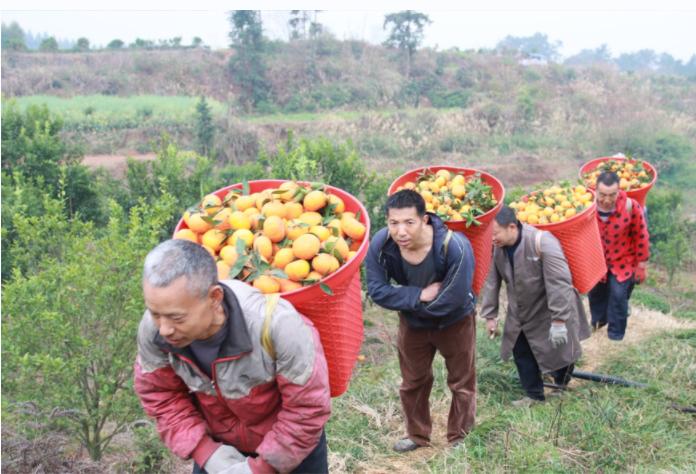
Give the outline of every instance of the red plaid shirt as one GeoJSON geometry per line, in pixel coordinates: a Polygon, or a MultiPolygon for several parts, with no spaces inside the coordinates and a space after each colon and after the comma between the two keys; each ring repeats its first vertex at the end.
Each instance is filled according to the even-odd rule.
{"type": "Polygon", "coordinates": [[[625,191],[619,191],[614,212],[610,215],[606,221],[602,220],[597,212],[597,219],[608,269],[620,283],[632,277],[639,262],[644,262],[648,260],[650,254],[649,249],[649,235],[642,207],[634,199],[630,212],[626,207],[627,197],[625,191]]]}

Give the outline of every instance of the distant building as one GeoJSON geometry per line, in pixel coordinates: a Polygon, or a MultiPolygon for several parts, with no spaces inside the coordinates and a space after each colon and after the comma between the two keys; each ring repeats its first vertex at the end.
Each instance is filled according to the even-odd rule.
{"type": "Polygon", "coordinates": [[[519,64],[524,66],[539,65],[544,66],[548,64],[548,59],[543,55],[535,53],[530,53],[532,54],[527,54],[522,58],[518,61],[519,64]]]}

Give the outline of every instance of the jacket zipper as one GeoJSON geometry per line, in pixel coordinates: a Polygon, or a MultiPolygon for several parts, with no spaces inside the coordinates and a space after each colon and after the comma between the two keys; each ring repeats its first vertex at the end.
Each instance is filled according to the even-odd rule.
{"type": "MultiPolygon", "coordinates": [[[[216,368],[218,363],[236,360],[240,358],[247,353],[243,353],[236,356],[223,358],[214,360],[212,364],[212,373],[213,377],[212,380],[213,386],[216,392],[218,400],[227,408],[227,405],[218,385],[217,380],[217,375],[216,368]]],[[[246,431],[246,427],[241,421],[237,416],[239,429],[240,438],[245,449],[248,447],[248,439],[246,431]]],[[[228,407],[228,411],[232,412],[228,407]]]]}

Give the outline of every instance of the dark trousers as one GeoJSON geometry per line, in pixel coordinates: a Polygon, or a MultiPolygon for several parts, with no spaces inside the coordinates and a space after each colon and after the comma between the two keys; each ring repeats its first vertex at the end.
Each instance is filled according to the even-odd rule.
{"type": "MultiPolygon", "coordinates": [[[[310,454],[291,472],[295,474],[328,474],[328,458],[326,437],[323,431],[318,444],[310,454]]],[[[195,463],[194,462],[193,474],[207,474],[206,471],[195,463]]],[[[255,453],[248,454],[243,453],[248,456],[256,457],[255,453]]]]}
{"type": "MultiPolygon", "coordinates": [[[[543,381],[539,367],[524,332],[520,332],[516,342],[513,348],[513,355],[520,379],[521,384],[528,397],[537,400],[545,400],[543,381]]],[[[550,372],[556,384],[564,386],[570,381],[571,375],[575,364],[570,365],[554,371],[550,372]]]]}
{"type": "Polygon", "coordinates": [[[628,312],[628,304],[634,285],[634,279],[630,278],[623,282],[618,282],[614,274],[608,273],[607,281],[598,283],[588,294],[593,327],[600,327],[608,324],[607,330],[609,339],[616,340],[623,340],[625,333],[627,324],[628,312]]]}
{"type": "Polygon", "coordinates": [[[429,398],[433,383],[432,363],[437,350],[443,356],[447,370],[447,384],[453,394],[448,417],[447,434],[448,442],[453,443],[465,437],[474,425],[476,406],[475,341],[475,318],[473,314],[441,330],[417,329],[410,328],[403,317],[400,318],[397,346],[402,379],[400,394],[409,439],[420,445],[429,444],[432,427],[429,398]]]}

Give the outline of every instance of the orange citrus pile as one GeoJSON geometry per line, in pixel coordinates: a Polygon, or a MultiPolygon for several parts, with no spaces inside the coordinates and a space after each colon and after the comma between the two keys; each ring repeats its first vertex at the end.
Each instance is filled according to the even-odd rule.
{"type": "Polygon", "coordinates": [[[593,201],[593,196],[584,185],[573,186],[567,185],[553,185],[542,190],[534,191],[517,201],[511,203],[510,207],[514,209],[519,220],[532,225],[541,224],[549,224],[562,222],[578,214],[591,205],[593,201]]]}
{"type": "Polygon", "coordinates": [[[214,194],[206,195],[199,205],[186,211],[183,216],[186,226],[175,233],[174,238],[187,239],[200,244],[216,259],[219,279],[237,278],[253,285],[265,293],[288,292],[316,282],[336,271],[353,257],[365,237],[366,227],[354,213],[345,211],[345,204],[339,196],[329,193],[322,184],[303,185],[293,181],[285,181],[277,188],[248,194],[235,189],[222,198],[214,194]]]}
{"type": "Polygon", "coordinates": [[[442,169],[434,173],[428,170],[423,173],[414,181],[407,181],[396,190],[409,189],[418,191],[426,202],[426,210],[435,213],[445,221],[467,221],[467,225],[476,222],[476,217],[486,213],[497,205],[497,201],[493,194],[491,186],[483,182],[479,173],[466,177],[462,174],[452,172],[442,169]]]}
{"type": "Polygon", "coordinates": [[[596,184],[596,180],[600,173],[607,171],[613,171],[617,173],[620,179],[619,185],[621,190],[628,191],[635,190],[643,187],[652,181],[653,175],[647,166],[640,160],[631,161],[627,160],[609,160],[601,163],[593,170],[583,174],[583,180],[586,186],[594,189],[596,184]]]}

